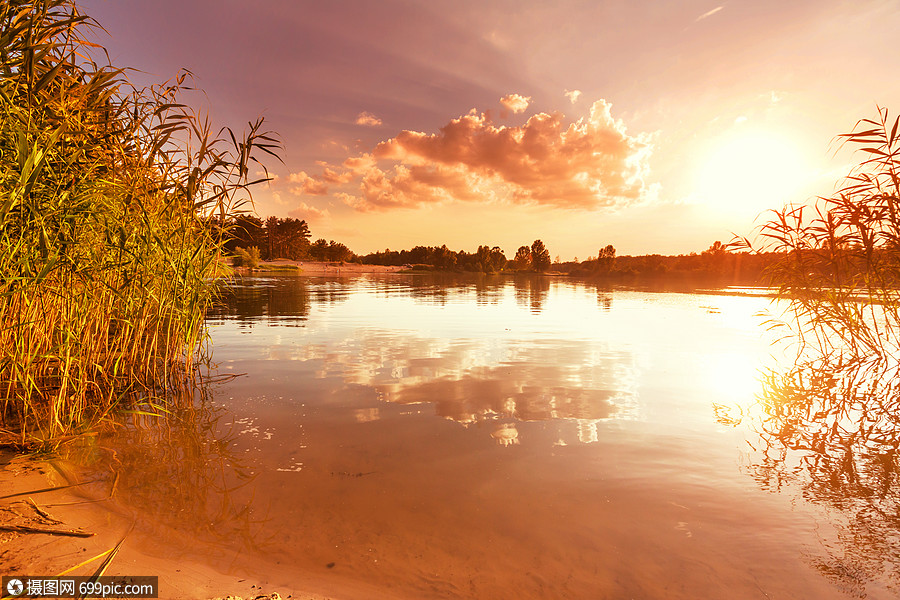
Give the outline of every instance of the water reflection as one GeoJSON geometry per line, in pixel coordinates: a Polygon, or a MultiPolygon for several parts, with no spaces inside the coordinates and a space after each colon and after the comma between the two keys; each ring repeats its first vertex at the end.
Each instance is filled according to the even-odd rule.
{"type": "Polygon", "coordinates": [[[197,537],[209,541],[224,549],[251,549],[260,547],[260,506],[252,504],[252,494],[246,487],[255,477],[255,471],[236,455],[234,445],[241,432],[220,421],[230,419],[221,409],[213,408],[209,400],[209,386],[203,386],[188,393],[195,397],[181,404],[189,407],[154,416],[143,414],[119,415],[95,436],[85,436],[64,448],[59,468],[69,479],[81,481],[89,479],[106,489],[114,506],[132,516],[155,549],[181,547],[185,539],[193,546],[197,537]]]}
{"type": "Polygon", "coordinates": [[[308,318],[313,300],[333,302],[340,300],[340,294],[326,288],[317,287],[312,292],[306,278],[281,276],[280,277],[239,279],[223,285],[220,291],[220,302],[216,303],[208,312],[208,318],[213,322],[220,322],[225,319],[234,320],[248,328],[253,327],[254,323],[261,319],[271,320],[276,319],[285,325],[302,325],[308,318]]]}
{"type": "Polygon", "coordinates": [[[491,433],[491,437],[496,441],[498,445],[505,446],[509,446],[519,444],[518,431],[514,423],[503,423],[498,425],[491,433]]]}
{"type": "Polygon", "coordinates": [[[573,420],[579,423],[579,442],[597,441],[596,423],[609,418],[628,419],[637,417],[637,367],[634,357],[627,352],[606,350],[586,340],[546,341],[542,344],[521,345],[514,340],[499,342],[495,340],[455,342],[419,337],[398,338],[382,332],[368,332],[332,345],[304,347],[298,359],[320,363],[316,376],[320,378],[338,377],[348,384],[365,386],[375,390],[380,400],[401,405],[431,404],[437,415],[465,425],[504,418],[522,421],[573,420]]]}
{"type": "MultiPolygon", "coordinates": [[[[229,316],[240,324],[266,321],[271,325],[257,335],[259,359],[296,362],[312,364],[316,379],[339,379],[345,386],[362,386],[373,391],[381,401],[401,405],[431,404],[437,415],[464,425],[507,418],[522,421],[570,420],[578,423],[574,440],[588,443],[598,441],[597,423],[610,419],[631,419],[637,415],[637,364],[633,355],[625,349],[612,350],[603,342],[576,334],[586,323],[569,313],[553,315],[574,330],[558,339],[559,325],[545,331],[522,330],[524,325],[533,326],[531,315],[539,314],[550,293],[551,279],[539,276],[460,276],[436,275],[348,280],[310,279],[288,277],[238,281],[225,297],[228,306],[213,315],[212,324],[227,325],[229,316]],[[289,324],[288,318],[304,321],[319,308],[334,312],[335,304],[349,302],[342,314],[317,325],[327,333],[323,337],[287,338],[271,326],[289,324]],[[461,302],[473,304],[485,310],[463,309],[464,321],[455,321],[461,302]],[[473,337],[469,331],[479,326],[478,317],[485,319],[482,336],[473,337]],[[413,305],[397,311],[409,298],[413,305]],[[367,324],[363,328],[355,324],[363,319],[367,324]]],[[[596,298],[602,309],[609,310],[612,304],[610,291],[596,291],[596,298]]],[[[570,295],[591,294],[590,290],[556,282],[570,295]]],[[[378,419],[377,413],[354,413],[357,423],[378,419]]],[[[247,357],[247,346],[238,355],[247,357]]]]}
{"type": "MultiPolygon", "coordinates": [[[[262,318],[277,318],[286,324],[307,320],[312,304],[327,304],[345,301],[355,289],[368,288],[377,296],[408,295],[420,301],[444,306],[450,298],[473,293],[478,305],[496,305],[506,297],[506,290],[512,286],[518,305],[539,313],[543,308],[551,288],[552,279],[544,276],[522,274],[513,278],[498,275],[431,273],[416,275],[397,275],[392,278],[376,277],[353,280],[339,279],[314,279],[293,275],[280,275],[237,278],[222,285],[220,301],[207,314],[214,321],[232,317],[251,325],[253,321],[262,318]]],[[[597,288],[597,301],[599,306],[608,309],[611,304],[611,292],[597,288]]]]}
{"type": "Polygon", "coordinates": [[[515,293],[517,302],[522,306],[529,308],[533,312],[539,312],[542,310],[550,289],[550,280],[546,277],[535,275],[520,275],[515,278],[515,293]]]}
{"type": "Polygon", "coordinates": [[[599,308],[606,311],[611,310],[612,306],[612,300],[613,296],[611,291],[602,288],[598,286],[597,291],[597,304],[599,308]]]}
{"type": "Polygon", "coordinates": [[[837,543],[823,543],[824,555],[812,555],[809,560],[825,576],[855,597],[866,597],[873,582],[884,583],[896,592],[900,591],[900,417],[900,370],[875,361],[857,361],[845,365],[839,361],[819,360],[796,368],[785,374],[769,374],[761,401],[762,415],[758,427],[760,438],[749,466],[750,473],[764,488],[782,491],[798,488],[804,499],[836,511],[837,543]]]}
{"type": "MultiPolygon", "coordinates": [[[[210,319],[214,356],[221,369],[246,374],[221,387],[214,399],[231,414],[213,426],[197,425],[209,441],[123,430],[116,453],[132,472],[119,493],[145,503],[147,512],[182,529],[267,543],[256,573],[279,581],[323,582],[317,590],[328,596],[420,598],[798,598],[845,598],[801,558],[827,524],[807,503],[764,492],[735,467],[736,447],[745,445],[746,428],[723,428],[710,415],[711,402],[747,402],[756,391],[755,366],[770,351],[750,317],[765,300],[610,290],[556,279],[400,275],[335,279],[311,277],[262,278],[235,284],[234,302],[210,319]],[[268,290],[283,290],[291,300],[276,299],[268,290]],[[223,420],[240,425],[229,438],[223,420]],[[191,485],[210,499],[192,498],[191,485]],[[342,595],[341,583],[350,580],[352,591],[342,595]],[[247,532],[228,530],[236,522],[247,532]],[[260,524],[260,511],[272,520],[260,524]]],[[[232,558],[249,566],[259,555],[240,550],[232,558]]]]}
{"type": "Polygon", "coordinates": [[[483,368],[456,378],[447,378],[407,385],[398,384],[377,386],[383,400],[400,404],[434,403],[436,414],[460,423],[467,424],[502,416],[528,421],[559,419],[602,420],[625,411],[635,403],[633,393],[623,390],[541,385],[533,373],[534,365],[530,363],[500,367],[483,368]]]}

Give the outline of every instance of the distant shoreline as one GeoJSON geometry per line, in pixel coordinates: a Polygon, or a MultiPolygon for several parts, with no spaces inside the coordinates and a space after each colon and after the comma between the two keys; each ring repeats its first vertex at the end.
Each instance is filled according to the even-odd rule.
{"type": "MultiPolygon", "coordinates": [[[[745,287],[764,288],[769,287],[758,277],[703,273],[681,272],[644,273],[615,271],[608,273],[567,272],[559,270],[551,270],[544,272],[506,270],[494,273],[483,273],[479,271],[462,271],[450,269],[426,268],[415,268],[422,265],[380,265],[351,262],[277,259],[260,261],[259,267],[252,270],[252,274],[342,275],[365,274],[447,274],[472,275],[536,276],[571,279],[610,285],[649,285],[653,286],[686,285],[693,287],[745,287]]],[[[244,275],[251,274],[251,270],[245,267],[235,267],[238,273],[244,275]]]]}
{"type": "MultiPolygon", "coordinates": [[[[370,265],[350,262],[330,261],[297,261],[285,259],[277,259],[269,261],[261,261],[258,269],[253,269],[254,273],[263,272],[280,272],[289,273],[294,271],[300,274],[341,274],[374,273],[394,273],[402,271],[404,267],[398,266],[370,265]]],[[[238,272],[247,273],[249,269],[241,267],[238,272]]]]}

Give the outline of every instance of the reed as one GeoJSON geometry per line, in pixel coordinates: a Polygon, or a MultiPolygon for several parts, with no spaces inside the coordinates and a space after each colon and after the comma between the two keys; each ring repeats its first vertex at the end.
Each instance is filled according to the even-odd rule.
{"type": "Polygon", "coordinates": [[[229,129],[213,130],[207,118],[178,101],[189,88],[190,74],[141,90],[128,83],[127,71],[94,60],[105,53],[88,38],[100,26],[78,11],[72,0],[8,0],[0,4],[0,443],[29,447],[55,443],[96,422],[122,403],[160,406],[194,383],[203,354],[204,314],[214,297],[216,281],[226,273],[221,260],[223,224],[250,202],[250,187],[261,181],[248,176],[260,153],[277,157],[278,143],[257,119],[241,137],[229,129]]]}
{"type": "MultiPolygon", "coordinates": [[[[852,132],[838,136],[842,145],[855,146],[862,157],[860,163],[842,182],[833,196],[819,199],[812,205],[789,206],[772,212],[760,230],[759,252],[774,252],[781,257],[766,272],[770,284],[779,290],[779,296],[789,301],[793,321],[785,324],[799,338],[804,349],[814,349],[819,356],[829,357],[832,362],[852,363],[872,359],[896,361],[900,347],[900,152],[899,119],[890,119],[887,109],[878,108],[878,118],[860,120],[852,132]]],[[[753,246],[747,239],[736,241],[735,246],[747,248],[753,246]]]]}

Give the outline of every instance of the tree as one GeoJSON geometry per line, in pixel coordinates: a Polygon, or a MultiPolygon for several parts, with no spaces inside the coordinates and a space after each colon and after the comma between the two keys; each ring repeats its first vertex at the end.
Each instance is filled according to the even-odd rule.
{"type": "Polygon", "coordinates": [[[531,253],[532,267],[534,271],[541,272],[547,271],[551,265],[550,253],[539,238],[533,242],[531,249],[531,253]]]}
{"type": "Polygon", "coordinates": [[[236,247],[240,246],[245,248],[253,246],[260,247],[266,247],[267,243],[266,235],[262,220],[255,216],[243,214],[235,217],[229,221],[229,226],[227,229],[227,234],[228,238],[225,243],[226,249],[233,253],[236,247]]]}
{"type": "Polygon", "coordinates": [[[532,259],[531,254],[531,248],[528,246],[520,246],[518,249],[514,258],[514,265],[516,270],[527,270],[531,268],[532,259]]]}
{"type": "Polygon", "coordinates": [[[489,264],[491,272],[497,272],[501,271],[505,268],[507,261],[503,251],[497,245],[491,248],[489,255],[489,264]]]}
{"type": "Polygon", "coordinates": [[[489,272],[492,270],[490,266],[490,248],[485,245],[480,245],[477,250],[475,256],[475,262],[478,271],[485,272],[489,272]]]}
{"type": "Polygon", "coordinates": [[[276,239],[278,231],[278,218],[274,216],[269,216],[266,221],[267,252],[266,257],[271,260],[277,257],[275,253],[277,244],[276,239]]]}
{"type": "MultiPolygon", "coordinates": [[[[313,260],[322,261],[327,260],[328,241],[323,238],[319,238],[309,247],[309,255],[313,260]]],[[[389,250],[385,252],[390,252],[389,250]]]]}
{"type": "Polygon", "coordinates": [[[456,267],[457,263],[457,258],[455,253],[449,250],[446,245],[443,245],[439,248],[435,248],[433,254],[433,266],[434,266],[440,269],[451,269],[456,267]]]}
{"type": "Polygon", "coordinates": [[[610,273],[612,270],[614,265],[616,254],[615,248],[610,244],[600,250],[598,254],[598,272],[603,273],[610,273]]]}
{"type": "Polygon", "coordinates": [[[333,240],[330,240],[328,246],[326,254],[327,260],[335,262],[348,262],[353,260],[355,256],[351,250],[347,246],[342,243],[337,242],[333,240]]]}
{"type": "Polygon", "coordinates": [[[309,243],[310,233],[309,228],[305,220],[299,220],[291,217],[284,219],[279,219],[277,224],[278,228],[278,248],[281,255],[292,260],[298,260],[307,256],[309,249],[309,243]]]}

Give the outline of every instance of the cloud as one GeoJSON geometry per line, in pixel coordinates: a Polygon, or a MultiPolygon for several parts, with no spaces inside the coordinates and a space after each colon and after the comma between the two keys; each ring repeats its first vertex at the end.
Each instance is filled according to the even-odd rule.
{"type": "Polygon", "coordinates": [[[695,19],[695,22],[698,22],[707,18],[723,10],[724,6],[719,6],[701,15],[695,19]]]}
{"type": "Polygon", "coordinates": [[[462,165],[418,164],[406,164],[400,163],[387,170],[374,166],[366,170],[362,177],[359,196],[344,194],[336,194],[341,201],[361,212],[373,212],[401,208],[408,208],[457,200],[468,201],[489,201],[497,199],[495,191],[491,187],[492,182],[471,171],[462,165]]]}
{"type": "Polygon", "coordinates": [[[307,195],[322,196],[328,194],[328,187],[325,182],[315,177],[309,175],[303,171],[289,174],[288,179],[289,183],[294,183],[299,185],[289,188],[291,193],[297,195],[307,195]]]}
{"type": "Polygon", "coordinates": [[[355,122],[357,125],[370,126],[378,126],[382,125],[382,120],[373,114],[365,111],[362,111],[357,117],[355,122]]]}
{"type": "Polygon", "coordinates": [[[276,185],[280,178],[277,174],[269,172],[265,170],[256,170],[254,174],[259,179],[267,179],[266,185],[270,187],[276,185]]]}
{"type": "Polygon", "coordinates": [[[321,176],[322,181],[332,184],[342,184],[351,181],[353,177],[353,173],[349,171],[341,173],[326,167],[321,176]]]}
{"type": "Polygon", "coordinates": [[[622,122],[612,118],[608,101],[600,100],[593,104],[590,116],[565,126],[562,114],[539,113],[530,117],[523,126],[496,128],[485,114],[473,111],[450,122],[434,134],[405,130],[392,139],[379,143],[371,154],[345,161],[344,166],[362,173],[359,196],[353,196],[349,203],[358,210],[382,210],[423,205],[453,200],[470,201],[502,201],[530,205],[537,204],[568,208],[595,209],[642,201],[651,190],[644,182],[651,148],[649,135],[630,136],[622,122]],[[372,160],[394,162],[386,171],[372,160]]]}
{"type": "Polygon", "coordinates": [[[582,94],[581,90],[566,90],[564,95],[569,98],[570,102],[574,105],[582,94]]]}
{"type": "Polygon", "coordinates": [[[361,212],[383,211],[447,203],[456,201],[509,204],[592,210],[653,201],[658,186],[645,184],[653,136],[644,134],[629,135],[623,122],[612,117],[610,103],[602,99],[592,104],[589,116],[570,122],[560,113],[535,113],[520,126],[495,126],[488,113],[471,112],[452,120],[435,133],[404,130],[395,137],[379,143],[370,151],[344,159],[340,165],[318,162],[323,171],[315,176],[302,171],[288,175],[292,194],[319,196],[331,194],[336,200],[361,212]]]}
{"type": "Polygon", "coordinates": [[[295,204],[295,208],[288,213],[288,216],[298,219],[306,220],[308,223],[314,221],[330,218],[330,213],[328,209],[320,209],[301,201],[299,204],[295,204]]]}
{"type": "Polygon", "coordinates": [[[517,94],[510,94],[500,99],[500,103],[507,109],[516,114],[523,112],[527,109],[531,102],[532,97],[527,97],[517,94]]]}
{"type": "Polygon", "coordinates": [[[355,174],[361,174],[376,165],[376,160],[372,154],[369,153],[365,153],[355,157],[349,157],[343,161],[342,166],[348,169],[355,174]]]}

